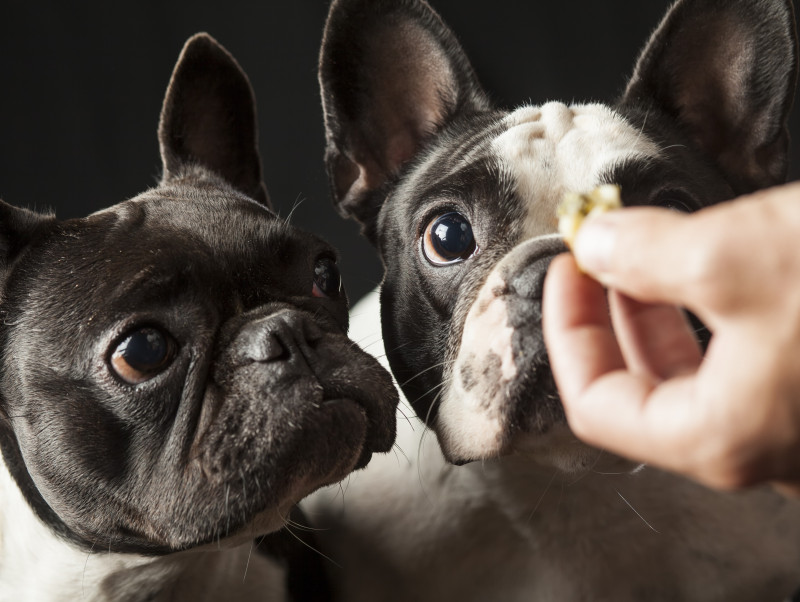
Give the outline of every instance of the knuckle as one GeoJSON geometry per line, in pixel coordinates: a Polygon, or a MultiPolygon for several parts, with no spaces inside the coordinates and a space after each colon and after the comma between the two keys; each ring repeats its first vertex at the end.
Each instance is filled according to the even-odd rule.
{"type": "Polygon", "coordinates": [[[732,269],[730,254],[718,244],[705,244],[696,246],[685,271],[684,280],[681,284],[698,306],[713,309],[719,309],[724,307],[730,302],[732,293],[730,279],[731,275],[737,272],[732,269]]]}

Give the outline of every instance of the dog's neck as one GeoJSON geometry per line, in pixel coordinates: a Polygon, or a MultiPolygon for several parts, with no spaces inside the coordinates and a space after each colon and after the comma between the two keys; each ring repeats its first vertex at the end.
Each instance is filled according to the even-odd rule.
{"type": "Polygon", "coordinates": [[[88,553],[61,539],[39,520],[24,499],[4,463],[0,460],[0,602],[75,600],[124,602],[172,600],[177,601],[193,601],[225,599],[246,600],[283,600],[285,595],[281,569],[265,557],[255,552],[249,543],[224,550],[212,545],[204,549],[152,557],[96,551],[88,553]]]}

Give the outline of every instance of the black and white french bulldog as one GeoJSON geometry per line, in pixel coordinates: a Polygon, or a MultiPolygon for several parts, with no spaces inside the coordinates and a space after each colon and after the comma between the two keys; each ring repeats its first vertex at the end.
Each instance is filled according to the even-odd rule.
{"type": "MultiPolygon", "coordinates": [[[[793,99],[797,64],[793,12],[789,0],[677,0],[649,41],[620,100],[614,105],[549,103],[508,111],[492,107],[454,35],[424,0],[333,0],[319,60],[327,139],[326,161],[335,202],[342,213],[359,221],[381,255],[386,272],[379,296],[383,346],[395,378],[416,413],[435,434],[435,440],[411,420],[401,419],[398,443],[409,459],[385,458],[350,479],[343,503],[338,490],[315,495],[308,503],[341,570],[332,569],[343,600],[718,601],[782,601],[800,586],[800,505],[766,489],[725,495],[648,467],[634,465],[577,441],[567,428],[540,331],[542,282],[551,257],[565,249],[557,233],[556,208],[566,191],[586,192],[603,183],[620,184],[626,205],[645,204],[689,211],[784,181],[787,165],[787,116],[793,99]]],[[[380,356],[376,295],[352,309],[352,337],[380,356]]]]}
{"type": "MultiPolygon", "coordinates": [[[[271,211],[257,148],[255,104],[249,81],[233,58],[209,36],[201,33],[187,41],[169,84],[158,130],[164,174],[159,186],[89,217],[62,221],[0,202],[0,449],[0,601],[289,600],[283,559],[256,551],[253,539],[283,528],[295,503],[318,487],[338,481],[393,445],[397,396],[387,371],[347,339],[348,315],[334,250],[320,239],[291,227],[271,211]]],[[[301,600],[312,599],[310,567],[300,567],[301,600]]]]}

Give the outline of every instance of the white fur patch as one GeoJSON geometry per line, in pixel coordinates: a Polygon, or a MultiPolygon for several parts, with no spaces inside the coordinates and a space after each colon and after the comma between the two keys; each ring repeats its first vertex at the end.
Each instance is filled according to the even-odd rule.
{"type": "Polygon", "coordinates": [[[500,361],[499,371],[495,374],[500,378],[497,389],[501,389],[516,378],[517,372],[511,345],[513,330],[507,323],[507,310],[505,301],[494,293],[495,287],[503,287],[504,283],[499,275],[493,271],[469,311],[453,376],[441,403],[437,419],[437,433],[445,453],[453,459],[493,457],[498,454],[505,425],[502,409],[484,386],[486,378],[472,377],[476,381],[470,389],[463,382],[462,370],[478,372],[488,365],[490,357],[500,361]]]}
{"type": "Polygon", "coordinates": [[[554,232],[557,228],[556,210],[565,192],[587,192],[599,185],[601,176],[610,169],[632,159],[656,158],[659,154],[657,145],[610,108],[602,104],[568,105],[552,101],[539,107],[527,106],[510,113],[505,119],[508,129],[494,140],[493,146],[499,158],[516,178],[520,197],[526,201],[527,213],[524,232],[528,238],[554,232]]]}
{"type": "MultiPolygon", "coordinates": [[[[247,532],[190,550],[162,556],[143,556],[134,554],[108,553],[100,549],[88,553],[59,538],[34,515],[0,457],[0,595],[0,602],[54,602],[66,600],[84,600],[96,602],[138,602],[142,600],[184,602],[209,602],[221,599],[278,602],[286,599],[283,569],[270,559],[253,551],[251,533],[247,532]]],[[[284,508],[282,512],[284,517],[290,508],[284,508]]]]}

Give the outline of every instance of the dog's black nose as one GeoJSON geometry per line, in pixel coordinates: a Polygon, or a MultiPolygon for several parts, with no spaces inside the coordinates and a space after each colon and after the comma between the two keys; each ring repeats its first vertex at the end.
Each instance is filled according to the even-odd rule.
{"type": "Polygon", "coordinates": [[[511,276],[508,283],[510,292],[524,298],[534,300],[538,300],[542,298],[545,276],[548,268],[554,256],[549,255],[538,259],[521,267],[522,268],[511,276]]]}
{"type": "Polygon", "coordinates": [[[510,292],[522,298],[532,300],[541,300],[546,273],[553,258],[558,254],[567,250],[563,242],[559,239],[552,239],[536,245],[525,246],[513,258],[506,269],[506,281],[510,292]]]}
{"type": "Polygon", "coordinates": [[[249,360],[257,362],[269,362],[289,359],[298,354],[306,356],[308,352],[322,337],[322,332],[310,316],[302,312],[287,309],[251,322],[242,328],[238,336],[241,354],[249,360]]]}

